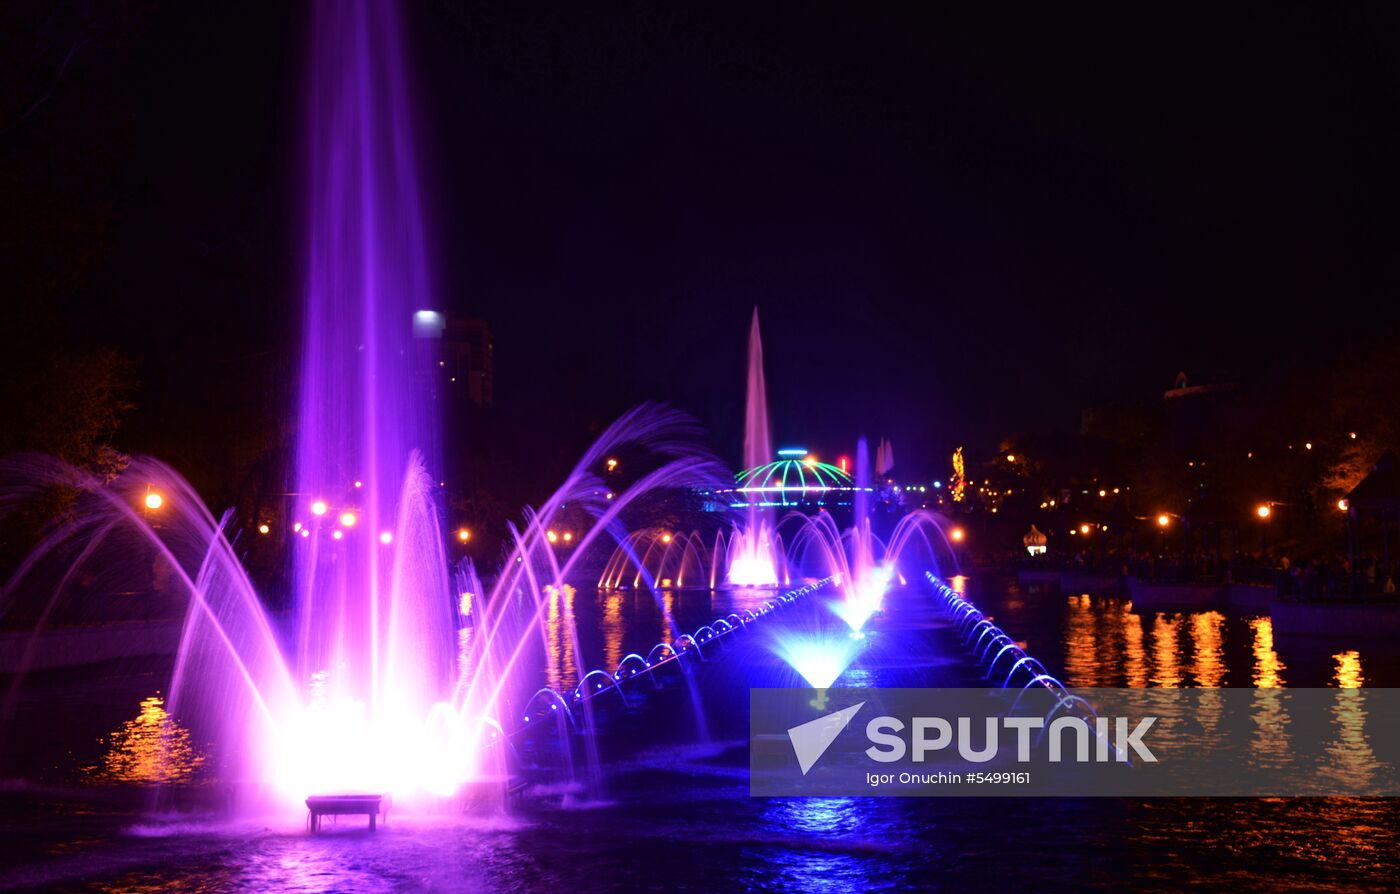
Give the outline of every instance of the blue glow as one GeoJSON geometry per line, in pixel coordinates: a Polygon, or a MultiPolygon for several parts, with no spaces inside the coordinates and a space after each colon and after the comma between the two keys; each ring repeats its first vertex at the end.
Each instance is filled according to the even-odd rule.
{"type": "Polygon", "coordinates": [[[777,636],[774,651],[782,658],[813,688],[824,689],[831,686],[856,656],[859,646],[848,634],[836,635],[825,634],[809,635],[785,633],[777,636]]]}
{"type": "Polygon", "coordinates": [[[777,455],[783,457],[805,457],[809,451],[804,448],[785,448],[777,450],[777,455]]]}

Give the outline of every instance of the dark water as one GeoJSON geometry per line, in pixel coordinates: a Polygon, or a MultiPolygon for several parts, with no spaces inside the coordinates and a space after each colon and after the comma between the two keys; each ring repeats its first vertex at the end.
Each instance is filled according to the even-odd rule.
{"type": "MultiPolygon", "coordinates": [[[[597,785],[537,784],[513,811],[425,816],[392,815],[388,827],[371,836],[350,820],[325,835],[307,836],[298,816],[230,822],[201,813],[147,812],[145,797],[133,786],[79,784],[58,772],[69,756],[55,753],[49,782],[10,783],[0,799],[0,885],[76,891],[680,890],[807,890],[820,891],[1058,889],[1349,890],[1392,888],[1400,871],[1400,805],[1390,800],[1306,799],[1237,800],[971,799],[755,799],[747,796],[746,688],[793,682],[770,655],[766,632],[755,630],[694,672],[695,692],[681,686],[600,717],[601,779],[597,785]]],[[[1275,641],[1259,617],[1213,613],[1138,616],[1121,600],[1026,591],[997,580],[968,582],[970,597],[1072,685],[1396,685],[1396,662],[1384,648],[1357,643],[1275,641]]],[[[942,619],[916,589],[897,592],[857,663],[837,685],[966,685],[975,682],[942,619]]],[[[662,640],[661,614],[647,597],[629,593],[560,599],[555,624],[572,615],[590,666],[662,640]]],[[[78,681],[49,680],[54,698],[65,698],[75,754],[82,752],[88,713],[114,712],[122,684],[113,678],[85,710],[78,681]]],[[[727,607],[725,594],[672,593],[672,610],[687,631],[727,607]]],[[[798,612],[772,620],[790,629],[815,622],[813,615],[798,612]]],[[[138,680],[121,716],[128,720],[141,714],[138,680]]],[[[571,663],[562,657],[551,673],[566,685],[571,663]]]]}

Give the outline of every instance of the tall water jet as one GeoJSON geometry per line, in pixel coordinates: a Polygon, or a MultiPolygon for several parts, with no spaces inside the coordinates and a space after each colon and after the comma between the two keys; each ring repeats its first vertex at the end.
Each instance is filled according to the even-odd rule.
{"type": "Polygon", "coordinates": [[[299,679],[317,681],[317,698],[359,705],[370,728],[389,722],[388,710],[420,716],[450,692],[455,619],[440,531],[435,469],[439,453],[437,421],[431,405],[433,347],[444,323],[432,300],[399,15],[395,4],[363,0],[313,5],[305,163],[306,253],[300,404],[295,476],[295,513],[301,536],[295,561],[299,679]]]}
{"type": "MultiPolygon", "coordinates": [[[[844,604],[838,611],[855,632],[859,632],[869,617],[882,609],[885,594],[894,574],[893,564],[886,562],[877,564],[877,545],[873,528],[872,509],[873,493],[870,456],[867,440],[863,437],[858,440],[855,467],[855,491],[853,501],[853,522],[849,533],[850,579],[846,587],[844,604]]],[[[885,444],[882,440],[880,449],[883,454],[885,444]]]]}
{"type": "MultiPolygon", "coordinates": [[[[762,492],[748,493],[745,528],[734,534],[729,546],[726,580],[734,586],[776,586],[779,582],[778,563],[774,556],[779,549],[772,511],[762,505],[765,500],[762,492]]],[[[773,458],[764,372],[761,334],[758,310],[754,307],[749,335],[743,456],[745,470],[757,468],[769,462],[773,458]]]]}
{"type": "Polygon", "coordinates": [[[743,455],[745,468],[753,468],[769,462],[773,455],[770,434],[770,422],[767,404],[761,333],[758,310],[755,306],[752,316],[748,342],[748,358],[743,455]]]}

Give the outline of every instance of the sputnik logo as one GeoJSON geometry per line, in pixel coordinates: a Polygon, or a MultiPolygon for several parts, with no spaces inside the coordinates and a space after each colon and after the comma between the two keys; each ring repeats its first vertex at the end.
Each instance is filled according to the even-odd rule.
{"type": "Polygon", "coordinates": [[[798,760],[801,771],[804,777],[864,705],[864,701],[849,707],[788,729],[787,732],[798,760]]]}

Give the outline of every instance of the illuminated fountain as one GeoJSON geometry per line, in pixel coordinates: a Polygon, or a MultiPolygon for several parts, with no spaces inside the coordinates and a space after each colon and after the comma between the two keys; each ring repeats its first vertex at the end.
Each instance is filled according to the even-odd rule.
{"type": "MultiPolygon", "coordinates": [[[[782,551],[776,535],[773,510],[760,499],[749,499],[744,526],[736,528],[727,545],[725,556],[725,579],[729,584],[737,586],[777,586],[780,580],[778,557],[782,551]]],[[[745,469],[751,469],[769,462],[772,452],[759,318],[755,307],[752,318],[749,339],[743,459],[745,469]]]]}
{"type": "MultiPolygon", "coordinates": [[[[138,728],[211,744],[213,773],[247,802],[291,805],[312,794],[393,793],[399,798],[452,796],[469,783],[502,784],[511,769],[502,742],[537,686],[547,650],[546,610],[600,538],[627,542],[619,518],[638,499],[662,490],[713,488],[721,472],[699,445],[700,429],[685,415],[656,407],[640,407],[615,422],[585,454],[559,490],[512,529],[514,543],[494,586],[486,593],[471,567],[450,568],[444,550],[433,351],[445,321],[433,307],[410,121],[409,97],[395,6],[365,1],[315,6],[309,89],[303,346],[296,461],[286,521],[276,532],[293,552],[294,581],[285,612],[268,613],[229,539],[232,517],[215,518],[181,476],[157,461],[138,457],[110,483],[44,457],[11,466],[8,500],[22,500],[61,486],[72,497],[71,511],[7,584],[0,614],[20,591],[49,593],[33,643],[58,604],[141,590],[167,595],[184,607],[176,658],[161,721],[138,728]],[[646,459],[650,470],[623,493],[613,494],[592,474],[623,447],[646,459]],[[566,505],[575,538],[563,552],[552,533],[566,505]],[[593,520],[578,530],[579,511],[593,520]]],[[[593,664],[566,628],[580,679],[593,664]]]]}
{"type": "Polygon", "coordinates": [[[858,441],[852,525],[842,532],[830,512],[819,512],[812,516],[792,513],[783,521],[796,527],[788,560],[794,568],[806,570],[820,568],[836,582],[836,595],[825,603],[833,619],[839,619],[840,624],[817,623],[804,629],[786,629],[774,632],[771,647],[808,685],[822,690],[834,683],[859,654],[870,620],[883,611],[887,593],[897,580],[901,585],[925,570],[936,575],[941,559],[957,561],[941,517],[922,510],[903,516],[895,525],[887,542],[875,535],[869,451],[864,438],[858,441]],[[901,570],[901,565],[910,565],[908,578],[901,570]]]}

